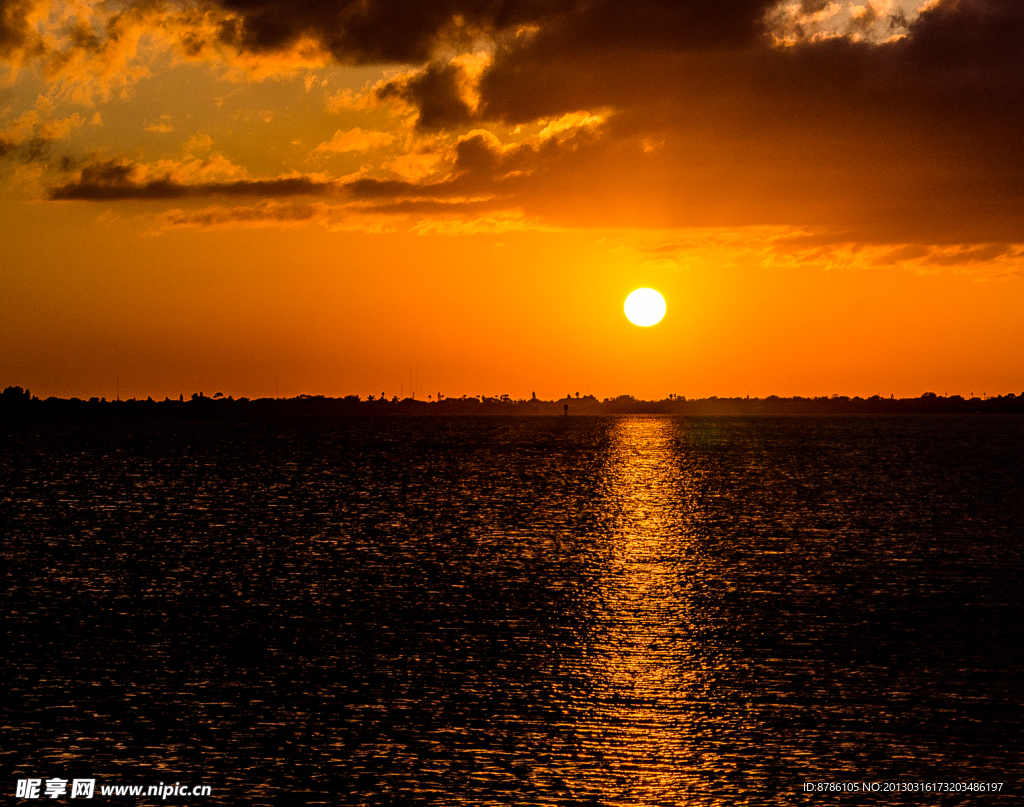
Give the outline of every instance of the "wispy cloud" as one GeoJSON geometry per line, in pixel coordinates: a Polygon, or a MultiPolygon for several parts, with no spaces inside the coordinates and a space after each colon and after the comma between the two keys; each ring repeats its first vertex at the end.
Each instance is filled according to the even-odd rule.
{"type": "Polygon", "coordinates": [[[230,207],[218,205],[189,210],[176,208],[157,215],[151,235],[182,229],[221,230],[244,228],[291,227],[312,224],[334,231],[359,231],[379,234],[395,231],[396,217],[351,208],[344,205],[334,205],[323,202],[301,203],[263,200],[251,205],[230,207]]]}
{"type": "Polygon", "coordinates": [[[87,201],[160,200],[221,195],[232,196],[273,197],[303,195],[323,195],[336,189],[336,184],[311,175],[290,175],[266,179],[232,178],[245,173],[221,156],[206,160],[190,159],[179,161],[165,161],[150,166],[138,164],[122,159],[96,160],[79,169],[75,179],[52,187],[48,196],[55,201],[83,200],[87,201]]]}
{"type": "Polygon", "coordinates": [[[346,131],[340,130],[336,131],[331,140],[320,144],[313,151],[322,153],[326,152],[345,153],[350,152],[363,153],[381,148],[389,145],[396,140],[396,135],[391,133],[379,131],[365,131],[358,127],[346,131]]]}
{"type": "Polygon", "coordinates": [[[174,128],[170,121],[170,115],[162,115],[156,122],[147,122],[143,127],[145,131],[155,133],[168,133],[174,131],[174,128]]]}

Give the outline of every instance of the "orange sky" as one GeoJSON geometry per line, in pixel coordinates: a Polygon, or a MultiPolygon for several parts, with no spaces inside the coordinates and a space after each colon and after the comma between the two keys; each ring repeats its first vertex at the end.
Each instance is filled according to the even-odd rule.
{"type": "Polygon", "coordinates": [[[0,0],[0,387],[16,383],[42,396],[173,397],[198,391],[238,396],[381,394],[427,394],[664,396],[998,394],[1024,391],[1024,58],[1024,7],[1016,0],[729,2],[552,3],[394,0],[219,0],[202,3],[0,0]],[[663,323],[641,330],[623,318],[622,301],[637,286],[657,287],[669,302],[663,323]]]}

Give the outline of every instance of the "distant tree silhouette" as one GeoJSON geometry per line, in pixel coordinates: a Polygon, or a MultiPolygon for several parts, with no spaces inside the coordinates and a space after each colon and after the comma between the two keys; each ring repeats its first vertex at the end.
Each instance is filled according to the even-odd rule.
{"type": "Polygon", "coordinates": [[[4,403],[25,402],[31,400],[30,391],[19,386],[9,386],[0,393],[0,398],[4,403]]]}
{"type": "Polygon", "coordinates": [[[31,402],[32,398],[28,389],[23,389],[19,386],[9,386],[0,393],[0,409],[13,410],[21,410],[28,406],[31,402]]]}
{"type": "Polygon", "coordinates": [[[639,400],[628,394],[599,400],[593,395],[571,394],[556,400],[514,399],[508,394],[452,397],[428,396],[428,402],[406,399],[369,396],[364,402],[357,394],[334,398],[321,395],[298,395],[292,398],[235,399],[218,392],[212,399],[196,391],[187,406],[183,395],[157,403],[151,397],[112,401],[94,396],[86,402],[78,398],[65,400],[51,396],[43,401],[18,386],[10,386],[0,392],[0,415],[3,419],[70,414],[83,417],[152,416],[158,413],[223,417],[278,416],[291,412],[302,415],[320,413],[356,414],[361,408],[381,414],[510,414],[549,415],[565,412],[571,404],[579,414],[634,414],[759,416],[782,414],[967,414],[1024,413],[1024,396],[1011,393],[970,399],[927,392],[913,398],[887,399],[877,394],[867,398],[833,395],[782,398],[774,394],[763,398],[744,396],[688,400],[685,395],[671,394],[661,400],[639,400]]]}

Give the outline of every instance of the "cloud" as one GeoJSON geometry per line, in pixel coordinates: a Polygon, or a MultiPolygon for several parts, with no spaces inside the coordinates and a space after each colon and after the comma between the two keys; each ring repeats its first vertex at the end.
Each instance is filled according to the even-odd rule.
{"type": "Polygon", "coordinates": [[[888,266],[895,265],[929,256],[931,252],[929,248],[922,245],[914,244],[900,246],[892,249],[887,249],[881,254],[874,258],[874,263],[881,266],[888,266]]]}
{"type": "Polygon", "coordinates": [[[779,47],[766,36],[737,37],[713,41],[709,36],[658,47],[623,48],[568,27],[545,30],[525,44],[500,49],[478,84],[483,114],[509,125],[527,125],[584,108],[614,110],[605,129],[603,157],[592,161],[594,195],[607,194],[610,211],[624,195],[658,225],[789,223],[899,240],[944,236],[957,241],[1014,240],[1024,234],[1024,221],[1014,221],[1013,208],[1024,204],[1024,142],[1014,134],[1024,126],[1024,5],[1006,0],[958,0],[922,10],[899,41],[873,42],[842,36],[779,47]]]}
{"type": "Polygon", "coordinates": [[[29,110],[14,120],[0,131],[0,159],[6,158],[16,160],[24,164],[36,163],[43,164],[48,163],[50,158],[51,144],[55,141],[66,139],[76,130],[84,125],[85,119],[79,112],[63,118],[44,119],[37,110],[29,110]]]}
{"type": "Polygon", "coordinates": [[[420,182],[434,176],[442,166],[447,156],[444,150],[431,143],[425,143],[405,153],[397,155],[382,163],[381,167],[385,170],[397,175],[407,182],[420,182]]]}
{"type": "Polygon", "coordinates": [[[311,202],[282,202],[274,200],[262,200],[251,205],[229,207],[216,205],[195,209],[176,208],[156,215],[151,235],[181,229],[220,230],[239,228],[291,227],[312,224],[334,231],[349,230],[377,233],[404,231],[424,235],[432,234],[457,235],[488,233],[502,233],[553,229],[540,221],[527,219],[519,212],[496,209],[487,201],[455,199],[443,202],[426,200],[410,200],[378,204],[311,202]]]}
{"type": "Polygon", "coordinates": [[[363,153],[381,148],[390,144],[397,138],[394,134],[375,130],[365,131],[357,127],[347,131],[337,130],[330,141],[322,143],[315,148],[313,152],[330,152],[343,153],[352,152],[363,153]]]}
{"type": "Polygon", "coordinates": [[[534,1],[493,3],[476,0],[438,0],[426,3],[415,0],[298,0],[285,4],[272,0],[221,0],[219,6],[231,19],[222,27],[221,40],[239,50],[257,53],[284,50],[303,37],[316,41],[340,62],[361,64],[376,63],[423,63],[429,61],[440,44],[471,41],[482,33],[504,30],[527,24],[535,24],[571,6],[570,0],[539,3],[534,1]]]}
{"type": "Polygon", "coordinates": [[[516,143],[504,144],[490,131],[483,129],[473,130],[458,138],[453,147],[446,148],[439,141],[426,141],[419,152],[411,152],[385,163],[385,167],[403,177],[399,180],[366,177],[347,183],[345,188],[355,199],[449,199],[454,197],[511,199],[522,193],[524,202],[529,194],[529,182],[534,175],[540,176],[557,165],[562,157],[600,139],[592,122],[595,118],[583,112],[578,119],[584,124],[560,128],[556,134],[547,133],[544,137],[535,136],[516,143]],[[450,168],[449,172],[433,179],[439,175],[439,166],[450,168]]]}
{"type": "Polygon", "coordinates": [[[985,245],[972,245],[940,250],[931,250],[922,263],[939,266],[965,266],[989,263],[1003,257],[1021,257],[1021,250],[1005,244],[987,244],[985,245]]]}
{"type": "Polygon", "coordinates": [[[181,228],[222,229],[238,226],[255,226],[292,225],[329,217],[332,210],[330,206],[321,203],[303,204],[282,204],[267,199],[250,206],[236,207],[212,206],[196,210],[171,209],[158,217],[158,231],[181,228]]]}
{"type": "MultiPolygon", "coordinates": [[[[222,155],[195,156],[213,144],[209,138],[196,136],[184,145],[185,158],[144,163],[124,158],[90,158],[80,165],[66,159],[63,168],[74,176],[52,184],[47,196],[55,201],[167,200],[216,196],[249,196],[269,199],[296,195],[339,196],[371,206],[408,205],[415,203],[419,212],[428,213],[428,205],[476,204],[495,199],[508,208],[518,194],[529,194],[529,182],[558,164],[566,153],[587,151],[587,146],[600,140],[603,117],[581,111],[547,123],[538,134],[506,145],[487,129],[473,130],[453,141],[441,137],[410,141],[405,152],[386,159],[375,176],[366,176],[365,168],[342,178],[324,174],[289,174],[273,178],[257,179],[222,155]],[[398,179],[383,177],[382,172],[397,175],[398,179]]],[[[362,148],[393,141],[391,134],[357,129],[337,132],[328,145],[334,150],[362,148]]]]}
{"type": "Polygon", "coordinates": [[[291,227],[312,224],[321,226],[333,231],[360,231],[372,233],[392,232],[395,228],[395,219],[391,216],[382,216],[372,211],[366,212],[341,205],[332,205],[324,202],[304,203],[283,203],[272,200],[263,200],[252,205],[231,207],[216,205],[193,210],[177,209],[168,210],[156,217],[153,235],[180,229],[219,230],[242,228],[291,227]]]}
{"type": "Polygon", "coordinates": [[[408,72],[375,88],[375,97],[383,102],[397,97],[417,110],[416,127],[429,130],[464,124],[472,120],[474,115],[474,108],[466,93],[467,79],[462,68],[457,63],[440,63],[434,62],[420,70],[408,72]]]}
{"type": "Polygon", "coordinates": [[[0,0],[0,56],[8,59],[16,63],[34,43],[34,34],[30,20],[37,4],[34,0],[0,0]]]}
{"type": "Polygon", "coordinates": [[[202,133],[198,133],[189,137],[187,141],[183,144],[183,150],[186,155],[197,155],[205,152],[209,152],[213,145],[214,141],[209,135],[202,133]]]}
{"type": "Polygon", "coordinates": [[[529,220],[519,211],[499,211],[479,216],[435,216],[421,221],[412,226],[412,231],[422,235],[435,234],[456,236],[465,235],[488,234],[545,230],[549,231],[555,229],[538,220],[529,220]]]}
{"type": "Polygon", "coordinates": [[[587,111],[568,112],[555,120],[543,120],[539,122],[543,127],[536,138],[542,141],[554,137],[559,137],[581,128],[593,130],[602,125],[608,117],[603,114],[592,114],[587,111]]]}
{"type": "MultiPolygon", "coordinates": [[[[257,77],[332,60],[347,64],[385,63],[396,70],[380,82],[328,97],[331,110],[367,114],[374,123],[339,131],[315,153],[364,153],[389,148],[361,185],[305,177],[316,194],[409,188],[433,198],[488,197],[561,226],[799,226],[836,240],[887,243],[1016,243],[1024,237],[1024,140],[1024,5],[1017,0],[858,0],[725,0],[715,3],[639,0],[635,3],[447,0],[427,4],[410,0],[214,0],[200,5],[132,0],[119,4],[46,5],[46,15],[17,0],[1,0],[0,46],[8,62],[35,58],[46,72],[54,99],[88,101],[122,90],[167,61],[208,61],[224,75],[257,77]],[[393,105],[395,132],[386,132],[372,106],[393,105]]],[[[222,193],[289,193],[296,180],[189,179],[140,173],[105,185],[76,177],[53,187],[54,198],[145,198],[222,193]]],[[[29,139],[0,134],[0,152],[40,155],[50,141],[38,132],[34,153],[29,139]]]]}
{"type": "MultiPolygon", "coordinates": [[[[830,233],[817,233],[782,227],[759,227],[738,228],[689,228],[644,236],[633,233],[629,238],[609,241],[609,251],[644,256],[671,257],[683,267],[693,262],[720,265],[753,261],[768,269],[812,267],[824,271],[846,272],[850,271],[875,272],[897,268],[917,274],[927,274],[948,269],[982,280],[1008,280],[1024,275],[1024,244],[959,244],[955,245],[920,243],[889,244],[842,240],[830,233]]],[[[673,268],[669,262],[659,267],[666,270],[673,268]]]]}
{"type": "Polygon", "coordinates": [[[822,41],[830,38],[849,37],[859,40],[882,42],[902,35],[917,15],[919,4],[910,0],[873,0],[861,3],[848,0],[804,0],[800,3],[780,2],[768,14],[766,20],[768,30],[777,44],[792,45],[802,42],[822,41]]]}
{"type": "Polygon", "coordinates": [[[824,243],[813,245],[806,244],[809,239],[783,238],[772,240],[761,247],[761,263],[767,267],[811,265],[833,271],[873,271],[883,267],[899,266],[914,273],[926,274],[947,269],[974,276],[979,280],[1008,279],[1024,274],[1024,244],[1002,244],[998,243],[949,245],[941,244],[904,244],[899,246],[853,242],[824,243]]]}
{"type": "Polygon", "coordinates": [[[174,128],[170,121],[170,115],[162,115],[157,121],[151,123],[147,121],[144,125],[144,130],[148,132],[159,133],[167,133],[172,132],[174,128]]]}
{"type": "Polygon", "coordinates": [[[25,46],[30,37],[30,27],[27,19],[35,4],[32,0],[0,0],[0,55],[9,58],[25,46]]]}
{"type": "Polygon", "coordinates": [[[79,112],[63,118],[43,119],[37,110],[29,110],[10,123],[0,134],[7,141],[13,143],[20,143],[33,139],[43,140],[47,142],[66,138],[75,130],[84,125],[85,119],[79,112]]]}
{"type": "Polygon", "coordinates": [[[76,179],[51,188],[48,197],[55,201],[72,201],[164,200],[190,197],[229,196],[273,197],[303,195],[322,195],[334,191],[336,184],[320,178],[306,175],[293,175],[267,179],[226,179],[211,181],[204,179],[211,173],[223,173],[224,167],[217,161],[185,161],[181,163],[166,162],[150,168],[117,158],[95,161],[81,168],[76,179]]]}
{"type": "Polygon", "coordinates": [[[134,85],[170,63],[203,62],[213,65],[224,78],[257,80],[322,66],[330,60],[330,55],[314,37],[291,38],[286,47],[263,51],[232,46],[231,32],[243,25],[241,16],[214,3],[197,4],[183,0],[125,0],[113,4],[88,0],[65,2],[61,0],[0,0],[0,58],[16,69],[26,65],[39,65],[47,81],[51,98],[88,106],[116,95],[124,98],[134,85]]]}

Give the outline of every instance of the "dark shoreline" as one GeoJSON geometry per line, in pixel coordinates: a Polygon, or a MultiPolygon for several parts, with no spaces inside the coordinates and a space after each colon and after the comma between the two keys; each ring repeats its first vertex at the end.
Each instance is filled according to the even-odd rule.
{"type": "Polygon", "coordinates": [[[266,416],[323,416],[328,415],[377,416],[495,415],[536,416],[648,414],[710,416],[969,414],[1024,414],[1024,393],[985,398],[942,397],[929,392],[917,398],[848,397],[843,396],[692,399],[677,397],[652,401],[639,400],[627,395],[601,401],[592,396],[548,400],[477,397],[447,398],[440,401],[423,401],[410,398],[362,400],[355,395],[338,398],[304,395],[291,398],[257,398],[208,397],[197,392],[188,400],[127,399],[129,400],[38,398],[19,387],[9,387],[0,394],[0,417],[105,417],[120,416],[244,418],[266,416]]]}

